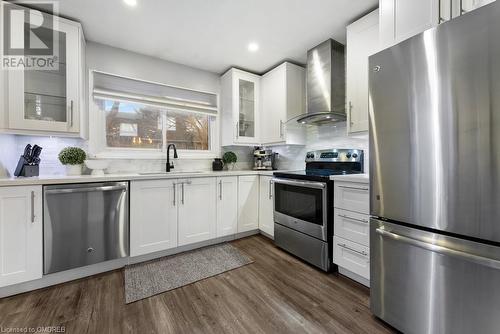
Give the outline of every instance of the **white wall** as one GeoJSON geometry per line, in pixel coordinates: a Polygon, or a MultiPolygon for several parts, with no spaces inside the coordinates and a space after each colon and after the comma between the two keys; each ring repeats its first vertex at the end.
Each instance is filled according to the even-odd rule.
{"type": "MultiPolygon", "coordinates": [[[[91,42],[87,42],[86,57],[88,70],[97,70],[114,74],[198,90],[220,94],[220,79],[218,74],[205,71],[116,48],[91,42]]],[[[368,133],[347,136],[345,122],[337,125],[307,126],[307,146],[273,146],[273,150],[279,153],[278,167],[284,170],[303,169],[305,165],[304,161],[305,153],[310,150],[330,148],[350,148],[363,149],[365,153],[365,170],[368,171],[368,133]]],[[[77,146],[87,148],[88,143],[82,140],[67,138],[37,137],[10,135],[2,134],[0,140],[0,177],[11,176],[15,168],[19,156],[27,143],[37,144],[43,147],[42,158],[41,174],[59,174],[64,172],[64,168],[57,159],[58,152],[65,146],[77,146]]],[[[109,173],[144,171],[159,171],[165,168],[165,160],[113,160],[109,169],[109,173]]],[[[226,147],[223,151],[233,150],[238,156],[237,169],[247,169],[252,167],[253,161],[253,147],[226,147]]],[[[176,170],[210,170],[212,159],[182,159],[175,162],[176,170]]]]}
{"type": "MultiPolygon", "coordinates": [[[[305,168],[305,156],[308,151],[314,150],[335,148],[354,149],[360,149],[364,151],[364,165],[365,173],[368,173],[369,167],[369,152],[368,133],[364,132],[359,134],[351,135],[347,135],[346,122],[335,124],[318,126],[308,125],[306,131],[306,146],[289,145],[275,146],[269,146],[273,151],[279,153],[278,164],[278,169],[289,170],[301,170],[305,168]]],[[[251,168],[253,161],[252,151],[254,147],[225,147],[223,151],[234,151],[238,157],[238,162],[236,168],[240,169],[251,168]]]]}
{"type": "MultiPolygon", "coordinates": [[[[114,74],[180,87],[220,94],[220,83],[219,74],[197,69],[183,65],[92,42],[88,42],[86,48],[86,61],[88,70],[97,70],[114,74]]],[[[48,175],[64,173],[64,167],[59,163],[57,156],[60,150],[67,146],[77,146],[87,149],[88,143],[83,140],[67,138],[23,136],[4,134],[0,134],[0,177],[12,176],[18,159],[27,143],[37,144],[43,147],[41,158],[41,174],[48,175]]],[[[165,160],[113,160],[108,172],[147,171],[156,171],[165,169],[165,160]]],[[[183,170],[189,169],[204,170],[211,168],[212,159],[176,160],[176,168],[183,170]]]]}
{"type": "Polygon", "coordinates": [[[353,149],[361,149],[365,152],[364,159],[364,168],[366,173],[368,173],[369,146],[368,141],[368,133],[366,132],[354,135],[347,135],[346,122],[336,124],[317,126],[311,125],[307,126],[306,135],[306,146],[281,146],[273,147],[273,151],[280,153],[279,164],[279,169],[298,170],[305,168],[305,155],[307,151],[336,148],[353,149]]]}
{"type": "Polygon", "coordinates": [[[105,45],[92,42],[88,42],[86,46],[86,61],[88,70],[97,70],[113,74],[180,87],[219,94],[220,92],[220,79],[218,74],[163,60],[156,58],[105,45]]]}

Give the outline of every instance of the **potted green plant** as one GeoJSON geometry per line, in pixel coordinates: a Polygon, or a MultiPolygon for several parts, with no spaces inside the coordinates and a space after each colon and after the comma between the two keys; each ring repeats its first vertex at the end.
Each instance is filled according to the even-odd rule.
{"type": "Polygon", "coordinates": [[[66,166],[66,175],[81,175],[82,169],[82,165],[86,159],[86,155],[85,151],[78,147],[66,147],[60,152],[58,156],[59,160],[62,164],[66,166]]]}
{"type": "Polygon", "coordinates": [[[228,167],[231,166],[231,170],[233,170],[236,162],[237,162],[237,156],[234,152],[230,151],[224,153],[222,158],[224,165],[228,167]]]}

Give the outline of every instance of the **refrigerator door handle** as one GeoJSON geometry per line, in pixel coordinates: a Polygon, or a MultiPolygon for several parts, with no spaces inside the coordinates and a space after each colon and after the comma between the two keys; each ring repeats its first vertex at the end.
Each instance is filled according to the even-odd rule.
{"type": "Polygon", "coordinates": [[[398,234],[386,230],[382,228],[378,228],[374,231],[380,235],[398,241],[405,243],[427,250],[437,253],[458,258],[481,265],[490,267],[496,269],[500,269],[500,260],[494,259],[473,254],[457,250],[434,244],[415,239],[410,237],[398,234]]]}

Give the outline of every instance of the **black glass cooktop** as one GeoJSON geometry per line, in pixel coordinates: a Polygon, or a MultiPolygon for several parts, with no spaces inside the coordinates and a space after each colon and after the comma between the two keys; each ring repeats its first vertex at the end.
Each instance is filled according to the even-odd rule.
{"type": "Polygon", "coordinates": [[[274,172],[274,177],[284,178],[306,180],[317,181],[321,182],[325,182],[329,180],[330,176],[335,175],[358,174],[362,173],[361,171],[345,170],[323,169],[309,169],[305,170],[296,171],[278,172],[274,172]]]}

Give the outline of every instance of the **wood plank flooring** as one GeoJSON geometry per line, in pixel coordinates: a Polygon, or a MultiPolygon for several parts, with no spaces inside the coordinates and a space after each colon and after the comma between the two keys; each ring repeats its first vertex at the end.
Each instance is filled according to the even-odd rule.
{"type": "Polygon", "coordinates": [[[234,246],[245,252],[254,259],[254,263],[184,287],[127,305],[124,302],[123,270],[119,270],[0,300],[0,328],[4,330],[15,327],[65,326],[65,333],[272,333],[392,333],[392,329],[372,316],[369,310],[369,291],[364,287],[337,274],[326,274],[304,263],[277,248],[264,236],[253,236],[232,242],[234,246]]]}

